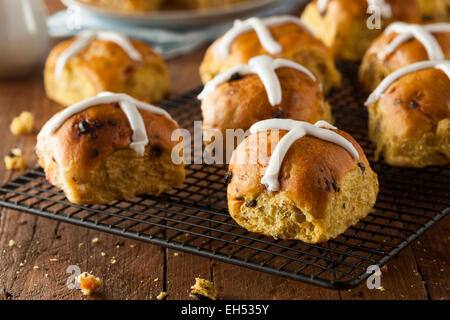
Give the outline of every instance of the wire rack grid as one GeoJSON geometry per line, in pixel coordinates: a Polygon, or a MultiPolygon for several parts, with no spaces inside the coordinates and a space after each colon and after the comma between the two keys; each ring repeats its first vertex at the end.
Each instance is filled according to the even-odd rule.
{"type": "MultiPolygon", "coordinates": [[[[344,75],[344,84],[342,88],[331,93],[328,98],[332,106],[337,126],[353,135],[364,149],[374,169],[379,175],[380,190],[377,202],[372,213],[338,237],[322,244],[307,244],[299,241],[277,240],[249,232],[236,224],[228,214],[226,196],[226,185],[223,179],[227,167],[221,165],[205,165],[193,164],[186,167],[187,178],[182,186],[169,191],[158,197],[150,195],[143,196],[127,201],[116,201],[107,205],[75,205],[66,200],[63,193],[48,183],[41,169],[32,170],[0,187],[0,206],[159,245],[170,248],[195,254],[332,289],[346,289],[355,287],[366,279],[370,274],[366,272],[368,265],[382,266],[402,249],[450,212],[450,167],[429,167],[421,170],[391,167],[381,162],[373,162],[374,146],[367,140],[367,114],[362,103],[365,94],[359,90],[355,76],[357,67],[353,64],[340,64],[340,68],[344,75]]],[[[192,129],[193,120],[202,120],[197,97],[199,88],[162,104],[178,121],[180,126],[192,129]]]]}

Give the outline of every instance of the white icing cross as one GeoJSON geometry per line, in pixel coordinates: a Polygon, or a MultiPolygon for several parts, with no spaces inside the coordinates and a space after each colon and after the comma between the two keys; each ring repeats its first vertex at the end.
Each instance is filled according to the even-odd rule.
{"type": "Polygon", "coordinates": [[[365,104],[367,106],[372,104],[379,100],[387,89],[397,80],[406,75],[415,72],[426,69],[430,69],[432,68],[442,70],[450,79],[450,60],[442,60],[440,61],[425,61],[412,64],[404,68],[398,70],[392,73],[384,79],[368,98],[365,104]]]}
{"type": "MultiPolygon", "coordinates": [[[[381,12],[382,17],[388,19],[392,18],[392,10],[389,4],[386,3],[385,0],[367,0],[369,8],[367,9],[369,10],[374,7],[378,8],[381,12]]],[[[317,5],[318,9],[321,14],[324,14],[328,5],[329,1],[330,0],[318,0],[317,5]]]]}
{"type": "Polygon", "coordinates": [[[313,125],[307,122],[293,120],[291,119],[270,119],[261,121],[253,125],[250,129],[251,134],[255,134],[262,131],[271,130],[284,130],[289,131],[278,143],[273,152],[264,176],[261,180],[262,184],[266,185],[269,191],[277,191],[280,189],[279,176],[279,172],[284,158],[287,152],[294,142],[306,135],[313,136],[322,140],[336,144],[347,150],[355,159],[359,159],[359,154],[352,143],[337,133],[328,129],[338,129],[327,122],[322,120],[313,125]]]}
{"type": "Polygon", "coordinates": [[[269,101],[272,106],[279,105],[282,101],[282,91],[279,79],[275,71],[279,68],[286,67],[294,69],[304,73],[314,81],[316,81],[316,79],[310,71],[304,67],[292,61],[284,59],[273,59],[269,56],[264,55],[262,56],[258,56],[250,59],[248,64],[243,64],[235,66],[218,75],[206,84],[202,92],[198,95],[198,99],[202,100],[215,90],[217,86],[229,80],[236,73],[240,75],[257,74],[265,86],[269,101]]]}
{"type": "Polygon", "coordinates": [[[132,142],[129,147],[134,150],[140,155],[144,155],[145,147],[149,142],[144,121],[137,108],[151,112],[155,114],[162,115],[170,119],[176,123],[166,111],[160,108],[137,100],[123,93],[118,94],[107,92],[103,92],[95,97],[90,98],[68,107],[52,118],[45,124],[42,130],[43,134],[47,135],[51,135],[70,117],[90,107],[102,104],[118,103],[125,114],[133,131],[132,142]]]}
{"type": "Polygon", "coordinates": [[[444,32],[450,32],[450,23],[440,23],[425,25],[409,24],[401,22],[397,22],[392,24],[385,30],[385,34],[388,34],[392,32],[399,34],[392,42],[387,45],[383,51],[379,53],[379,57],[383,59],[396,50],[404,42],[414,38],[421,42],[428,54],[429,60],[444,60],[445,56],[438,42],[433,35],[433,33],[444,32]]]}
{"type": "Polygon", "coordinates": [[[121,33],[109,31],[103,31],[85,30],[80,33],[75,41],[71,45],[71,46],[61,53],[57,60],[55,68],[55,75],[56,79],[60,79],[62,75],[64,69],[69,60],[74,56],[78,54],[83,50],[95,39],[106,41],[110,41],[114,42],[118,45],[128,54],[131,59],[138,61],[142,61],[142,56],[139,51],[136,50],[133,45],[127,37],[121,33]]]}
{"type": "Polygon", "coordinates": [[[327,8],[328,4],[329,1],[327,0],[318,0],[317,3],[317,7],[320,13],[323,14],[324,14],[327,8]]]}
{"type": "Polygon", "coordinates": [[[274,39],[268,27],[288,23],[294,23],[303,27],[309,31],[312,34],[310,30],[299,18],[292,16],[275,16],[262,19],[254,17],[244,21],[236,20],[233,27],[229,31],[224,34],[217,47],[219,54],[225,59],[229,54],[230,46],[237,37],[243,33],[253,30],[255,30],[261,44],[266,51],[271,54],[276,54],[282,52],[282,46],[276,41],[274,39]]]}

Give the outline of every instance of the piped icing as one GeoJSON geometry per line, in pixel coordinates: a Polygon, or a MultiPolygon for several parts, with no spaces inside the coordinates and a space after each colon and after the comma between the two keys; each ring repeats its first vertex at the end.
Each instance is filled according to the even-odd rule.
{"type": "Polygon", "coordinates": [[[316,81],[315,76],[306,68],[292,61],[284,59],[272,59],[270,56],[264,55],[255,57],[249,60],[248,64],[241,64],[233,67],[218,75],[206,84],[202,92],[198,95],[198,99],[202,100],[215,90],[217,86],[228,81],[235,74],[244,75],[253,74],[257,74],[265,86],[269,101],[272,106],[279,105],[282,101],[282,91],[280,81],[275,71],[279,68],[286,67],[294,69],[304,73],[314,81],[316,81]]]}
{"type": "Polygon", "coordinates": [[[445,56],[438,42],[433,35],[433,33],[444,32],[450,32],[450,23],[440,23],[425,25],[409,24],[402,22],[396,22],[387,27],[384,33],[388,34],[393,32],[399,35],[391,41],[379,54],[379,57],[383,59],[396,50],[403,43],[413,38],[417,39],[423,45],[426,50],[430,60],[444,60],[445,56]]]}
{"type": "Polygon", "coordinates": [[[64,51],[60,55],[57,60],[55,68],[55,76],[58,80],[61,78],[63,71],[66,65],[70,59],[78,54],[87,47],[95,39],[106,41],[111,41],[115,43],[121,47],[128,55],[132,59],[138,61],[142,61],[142,56],[140,52],[136,50],[131,42],[125,35],[116,32],[108,31],[85,30],[85,31],[80,32],[76,40],[64,51]]]}
{"type": "Polygon", "coordinates": [[[450,79],[450,61],[446,60],[441,61],[426,61],[415,63],[401,69],[397,70],[386,77],[372,93],[368,98],[365,104],[367,106],[372,104],[379,100],[387,89],[396,81],[406,75],[412,73],[426,69],[430,69],[432,68],[442,70],[450,79]]]}
{"type": "Polygon", "coordinates": [[[268,27],[289,23],[294,23],[303,27],[312,34],[310,30],[299,18],[292,16],[275,16],[262,19],[255,17],[250,18],[244,21],[240,20],[235,20],[234,25],[229,31],[224,34],[217,47],[218,52],[224,59],[229,55],[230,47],[234,40],[243,33],[253,30],[255,31],[263,48],[270,54],[277,54],[282,51],[282,47],[273,37],[268,27]]]}
{"type": "Polygon", "coordinates": [[[265,185],[269,191],[280,191],[279,172],[284,158],[292,144],[306,135],[310,135],[319,139],[333,143],[340,146],[348,151],[354,159],[359,159],[359,154],[353,144],[342,136],[335,132],[328,129],[338,129],[322,119],[313,125],[307,122],[293,120],[291,119],[271,119],[261,121],[253,125],[250,129],[251,134],[255,134],[262,131],[271,130],[284,130],[289,131],[279,142],[276,146],[269,161],[269,164],[261,181],[261,183],[265,185]]]}
{"type": "MultiPolygon", "coordinates": [[[[375,7],[380,9],[382,17],[386,19],[388,19],[392,18],[392,10],[390,5],[385,2],[385,0],[367,0],[368,5],[369,9],[375,7]]],[[[329,1],[330,0],[318,0],[317,5],[318,9],[321,14],[324,14],[327,8],[329,1]]]]}
{"type": "Polygon", "coordinates": [[[125,94],[121,93],[117,94],[108,92],[102,92],[95,97],[89,98],[65,109],[48,121],[43,127],[42,132],[45,135],[51,135],[70,117],[90,107],[103,104],[118,103],[120,107],[125,114],[128,120],[133,133],[130,146],[130,148],[134,150],[140,155],[144,155],[145,147],[149,142],[144,121],[138,109],[145,110],[158,115],[162,115],[175,122],[169,114],[164,110],[160,108],[137,100],[125,94]]]}

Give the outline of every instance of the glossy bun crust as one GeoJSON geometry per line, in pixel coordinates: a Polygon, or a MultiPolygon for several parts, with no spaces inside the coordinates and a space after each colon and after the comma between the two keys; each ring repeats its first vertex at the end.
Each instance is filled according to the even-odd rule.
{"type": "Polygon", "coordinates": [[[383,30],[387,25],[394,21],[419,22],[421,17],[420,9],[417,0],[386,0],[386,3],[391,5],[393,16],[390,20],[382,19],[381,24],[381,29],[369,29],[366,24],[371,14],[367,14],[368,4],[367,0],[329,0],[326,11],[322,14],[317,7],[317,0],[315,0],[306,7],[302,15],[302,20],[307,24],[324,43],[332,49],[336,59],[343,60],[350,60],[355,61],[360,60],[373,41],[383,30]]]}
{"type": "Polygon", "coordinates": [[[139,110],[145,124],[149,141],[143,157],[129,147],[133,132],[126,116],[117,104],[105,104],[92,107],[72,116],[50,136],[44,135],[42,131],[38,136],[36,150],[40,164],[44,170],[48,181],[64,191],[70,202],[81,204],[101,204],[120,199],[130,199],[136,195],[149,193],[158,194],[174,186],[181,184],[184,179],[184,166],[174,164],[171,160],[172,149],[177,142],[171,141],[171,132],[179,127],[174,122],[162,115],[157,115],[147,111],[139,110]]]}
{"type": "Polygon", "coordinates": [[[75,40],[74,38],[58,44],[51,52],[47,60],[44,73],[45,87],[47,96],[53,100],[65,106],[71,105],[104,91],[109,91],[117,93],[125,93],[137,99],[148,102],[155,102],[163,99],[169,88],[169,75],[164,60],[145,43],[135,40],[130,40],[136,50],[142,54],[142,61],[133,61],[120,46],[111,41],[93,40],[87,48],[69,60],[63,72],[61,80],[57,80],[54,75],[55,67],[58,58],[75,40]]]}
{"type": "MultiPolygon", "coordinates": [[[[396,49],[393,53],[388,55],[385,58],[378,56],[386,47],[398,34],[396,33],[390,33],[388,34],[383,34],[373,43],[364,56],[360,69],[359,76],[361,85],[370,90],[374,90],[383,79],[391,73],[416,62],[429,60],[427,52],[421,42],[415,39],[405,42],[396,49]]],[[[450,59],[450,32],[443,33],[433,33],[444,53],[446,59],[450,59]]]]}
{"type": "MultiPolygon", "coordinates": [[[[359,160],[355,159],[342,147],[310,136],[306,136],[296,141],[288,151],[282,163],[279,176],[280,191],[270,192],[260,183],[270,160],[272,144],[279,143],[277,137],[270,132],[261,132],[248,138],[240,144],[233,154],[229,168],[228,179],[230,181],[227,192],[229,211],[234,220],[248,230],[281,239],[295,239],[310,243],[324,242],[337,236],[366,216],[375,204],[378,191],[378,182],[376,174],[372,171],[363,151],[356,141],[347,133],[337,130],[335,131],[353,143],[360,156],[359,160]],[[265,149],[266,141],[268,153],[260,151],[265,149]]],[[[288,132],[280,130],[280,139],[288,132]]]]}
{"type": "Polygon", "coordinates": [[[294,23],[287,23],[281,25],[269,27],[270,32],[275,40],[280,43],[283,49],[281,53],[273,55],[269,53],[263,48],[255,31],[246,32],[237,37],[231,45],[228,57],[224,59],[219,54],[217,48],[221,38],[217,39],[208,49],[200,67],[200,73],[203,83],[210,81],[218,74],[238,64],[246,64],[251,58],[261,55],[268,55],[274,58],[282,58],[294,61],[302,65],[311,71],[322,85],[325,93],[329,91],[333,88],[340,87],[341,82],[341,78],[339,73],[335,66],[332,54],[328,48],[318,39],[311,35],[307,29],[294,23]]]}
{"type": "Polygon", "coordinates": [[[422,15],[423,20],[428,21],[432,20],[433,21],[437,21],[450,22],[450,0],[418,0],[420,7],[422,15]]]}
{"type": "Polygon", "coordinates": [[[163,0],[79,0],[79,1],[89,5],[92,5],[121,12],[134,12],[149,11],[153,11],[159,9],[160,5],[162,4],[163,0]]]}
{"type": "Polygon", "coordinates": [[[377,147],[376,155],[382,155],[387,163],[391,165],[405,167],[415,167],[419,168],[434,165],[448,165],[450,158],[450,81],[447,75],[439,69],[428,69],[407,75],[394,83],[387,89],[383,97],[376,103],[369,106],[369,136],[377,147]]]}
{"type": "Polygon", "coordinates": [[[288,68],[281,68],[276,71],[279,78],[282,90],[282,103],[274,107],[269,102],[266,90],[258,75],[254,74],[247,75],[237,80],[227,82],[220,85],[202,101],[203,129],[204,144],[208,144],[219,131],[225,138],[226,129],[241,129],[245,131],[258,121],[273,118],[286,118],[314,123],[322,119],[332,123],[331,108],[325,100],[318,84],[302,72],[288,68]]]}

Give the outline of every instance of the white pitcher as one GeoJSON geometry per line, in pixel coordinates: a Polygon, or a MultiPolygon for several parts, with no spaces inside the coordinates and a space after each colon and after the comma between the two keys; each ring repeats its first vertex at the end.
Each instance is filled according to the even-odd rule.
{"type": "Polygon", "coordinates": [[[45,7],[41,0],[0,0],[0,78],[9,78],[22,76],[33,70],[36,65],[43,62],[49,47],[49,37],[46,24],[47,12],[45,7]]]}

